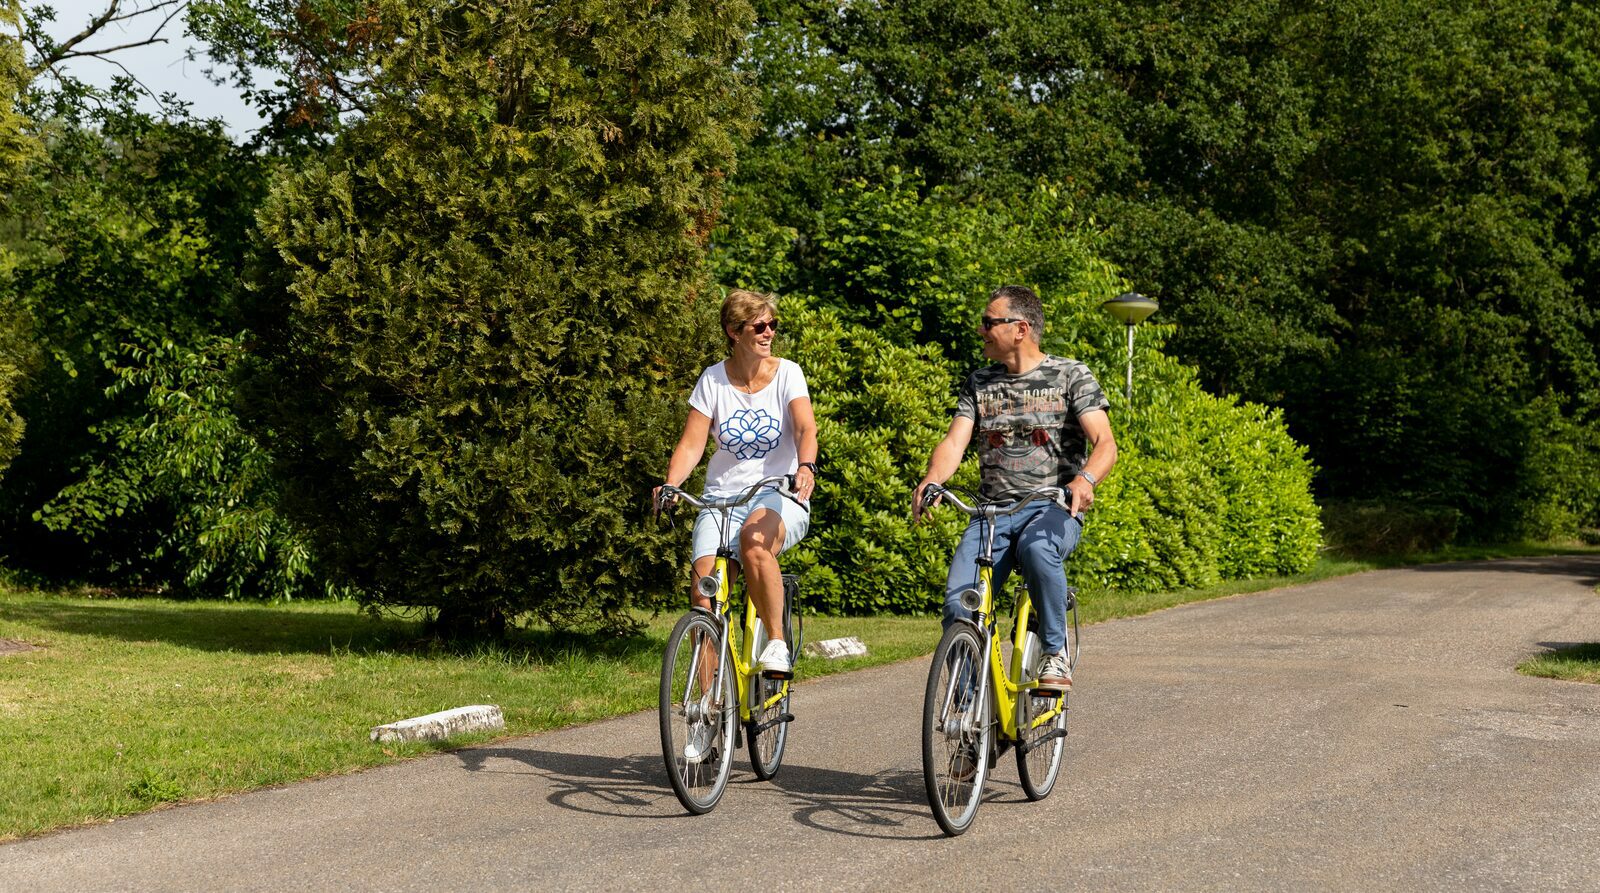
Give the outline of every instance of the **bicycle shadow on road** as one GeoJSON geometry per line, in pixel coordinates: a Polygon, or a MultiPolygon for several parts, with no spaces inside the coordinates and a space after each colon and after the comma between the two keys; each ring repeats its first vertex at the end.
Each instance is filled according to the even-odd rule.
{"type": "MultiPolygon", "coordinates": [[[[871,774],[863,774],[805,766],[786,764],[770,783],[801,806],[793,814],[799,823],[818,830],[858,837],[900,840],[938,839],[945,837],[935,824],[928,805],[921,770],[887,769],[871,774]]],[[[985,798],[986,803],[1021,800],[1020,790],[1008,792],[1006,786],[991,779],[985,798]]]]}
{"type": "Polygon", "coordinates": [[[538,776],[546,780],[552,789],[544,799],[560,808],[592,814],[630,818],[662,818],[685,816],[685,812],[672,793],[659,755],[637,754],[621,757],[503,747],[463,749],[454,753],[467,771],[538,776]]]}

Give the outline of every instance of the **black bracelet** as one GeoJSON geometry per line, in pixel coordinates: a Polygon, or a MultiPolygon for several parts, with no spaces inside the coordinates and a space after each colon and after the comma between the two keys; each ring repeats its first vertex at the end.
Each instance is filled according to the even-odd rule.
{"type": "Polygon", "coordinates": [[[813,462],[800,462],[797,467],[797,471],[800,468],[807,468],[811,470],[814,476],[817,472],[818,468],[817,463],[813,462]]]}

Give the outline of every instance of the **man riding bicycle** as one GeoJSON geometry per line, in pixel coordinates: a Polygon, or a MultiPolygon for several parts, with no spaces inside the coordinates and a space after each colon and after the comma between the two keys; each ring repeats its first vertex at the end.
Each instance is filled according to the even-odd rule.
{"type": "MultiPolygon", "coordinates": [[[[1040,668],[1038,688],[1058,691],[1071,687],[1071,671],[1065,652],[1067,583],[1063,563],[1080,541],[1082,513],[1093,504],[1095,485],[1111,471],[1118,453],[1107,415],[1108,403],[1095,377],[1083,363],[1044,353],[1040,346],[1044,322],[1041,302],[1031,288],[1005,285],[992,294],[979,324],[984,356],[997,362],[967,376],[948,433],[934,449],[926,472],[913,497],[913,516],[919,521],[923,510],[922,495],[929,484],[943,484],[956,470],[975,433],[980,461],[980,497],[986,504],[1018,498],[1040,487],[1062,486],[1071,494],[1069,507],[1042,501],[994,521],[995,586],[1001,587],[1018,561],[1030,585],[1045,659],[1040,668]]],[[[961,606],[960,593],[976,585],[976,558],[981,546],[978,520],[965,530],[950,563],[943,614],[945,626],[972,613],[961,606]]]]}

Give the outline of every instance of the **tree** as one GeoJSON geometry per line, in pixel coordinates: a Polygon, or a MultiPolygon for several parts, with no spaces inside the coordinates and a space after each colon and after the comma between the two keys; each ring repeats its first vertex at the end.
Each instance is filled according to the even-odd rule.
{"type": "MultiPolygon", "coordinates": [[[[28,166],[40,153],[40,148],[31,131],[31,123],[19,107],[30,79],[21,38],[8,30],[21,28],[20,10],[12,0],[5,0],[0,5],[0,33],[0,199],[8,206],[28,166]]],[[[19,384],[35,363],[35,352],[28,334],[28,319],[14,292],[11,275],[16,260],[8,246],[0,242],[0,478],[14,457],[23,434],[23,420],[14,407],[14,396],[19,384]]]]}
{"type": "MultiPolygon", "coordinates": [[[[0,495],[0,538],[8,561],[47,574],[184,591],[186,578],[204,592],[213,581],[196,575],[192,537],[180,548],[172,538],[183,529],[174,520],[189,516],[210,499],[209,510],[260,508],[257,501],[241,501],[237,477],[249,464],[220,463],[212,474],[185,479],[178,466],[157,457],[176,458],[183,450],[220,448],[207,437],[220,429],[208,423],[153,425],[151,388],[181,375],[193,351],[230,356],[206,345],[239,332],[233,304],[254,212],[265,190],[268,168],[259,158],[231,143],[217,122],[161,121],[133,110],[131,93],[123,92],[83,107],[69,95],[56,94],[48,157],[13,194],[6,219],[15,251],[14,292],[31,319],[30,336],[44,360],[23,384],[17,403],[29,430],[0,495]],[[142,432],[136,445],[124,442],[130,427],[142,432]]],[[[219,396],[201,401],[223,423],[230,400],[219,396]]],[[[250,542],[238,554],[257,555],[259,543],[250,542]]],[[[244,594],[226,586],[211,594],[244,594]]]]}
{"type": "Polygon", "coordinates": [[[342,126],[342,118],[371,111],[372,56],[393,33],[380,25],[375,6],[365,0],[189,0],[186,25],[197,38],[206,43],[212,78],[232,84],[269,119],[258,141],[276,148],[291,148],[300,144],[319,144],[342,126]],[[265,84],[263,73],[276,76],[265,84]]]}
{"type": "Polygon", "coordinates": [[[384,2],[374,7],[381,30],[369,115],[341,132],[324,160],[277,185],[259,220],[272,254],[256,304],[259,364],[249,378],[259,423],[271,425],[288,508],[310,529],[316,550],[372,604],[428,607],[446,633],[492,633],[526,610],[558,622],[600,618],[626,627],[628,606],[670,591],[682,556],[664,534],[643,527],[644,494],[659,475],[682,418],[679,396],[718,343],[701,258],[736,135],[749,117],[748,97],[730,66],[750,21],[743,2],[384,2]]]}
{"type": "Polygon", "coordinates": [[[1323,470],[1319,485],[1327,495],[1442,500],[1513,534],[1540,485],[1525,459],[1541,428],[1526,408],[1550,394],[1579,444],[1592,429],[1600,370],[1595,351],[1595,79],[1600,52],[1594,9],[1564,0],[1333,2],[1313,10],[1276,0],[1195,3],[1164,0],[1030,4],[1004,0],[875,4],[766,1],[746,64],[762,87],[764,126],[743,157],[736,192],[803,234],[829,188],[854,176],[880,182],[890,168],[921,170],[929,186],[992,201],[1016,201],[1038,176],[1060,182],[1083,208],[1111,228],[1103,253],[1163,302],[1162,319],[1178,326],[1168,346],[1198,369],[1207,388],[1281,406],[1323,470]]]}

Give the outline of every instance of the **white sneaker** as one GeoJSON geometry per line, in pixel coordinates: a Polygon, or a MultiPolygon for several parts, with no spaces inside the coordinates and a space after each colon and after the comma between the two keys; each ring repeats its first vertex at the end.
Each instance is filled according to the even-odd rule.
{"type": "Polygon", "coordinates": [[[758,659],[758,666],[761,672],[765,674],[780,676],[788,676],[793,672],[788,648],[785,642],[780,639],[769,640],[758,659]]]}

